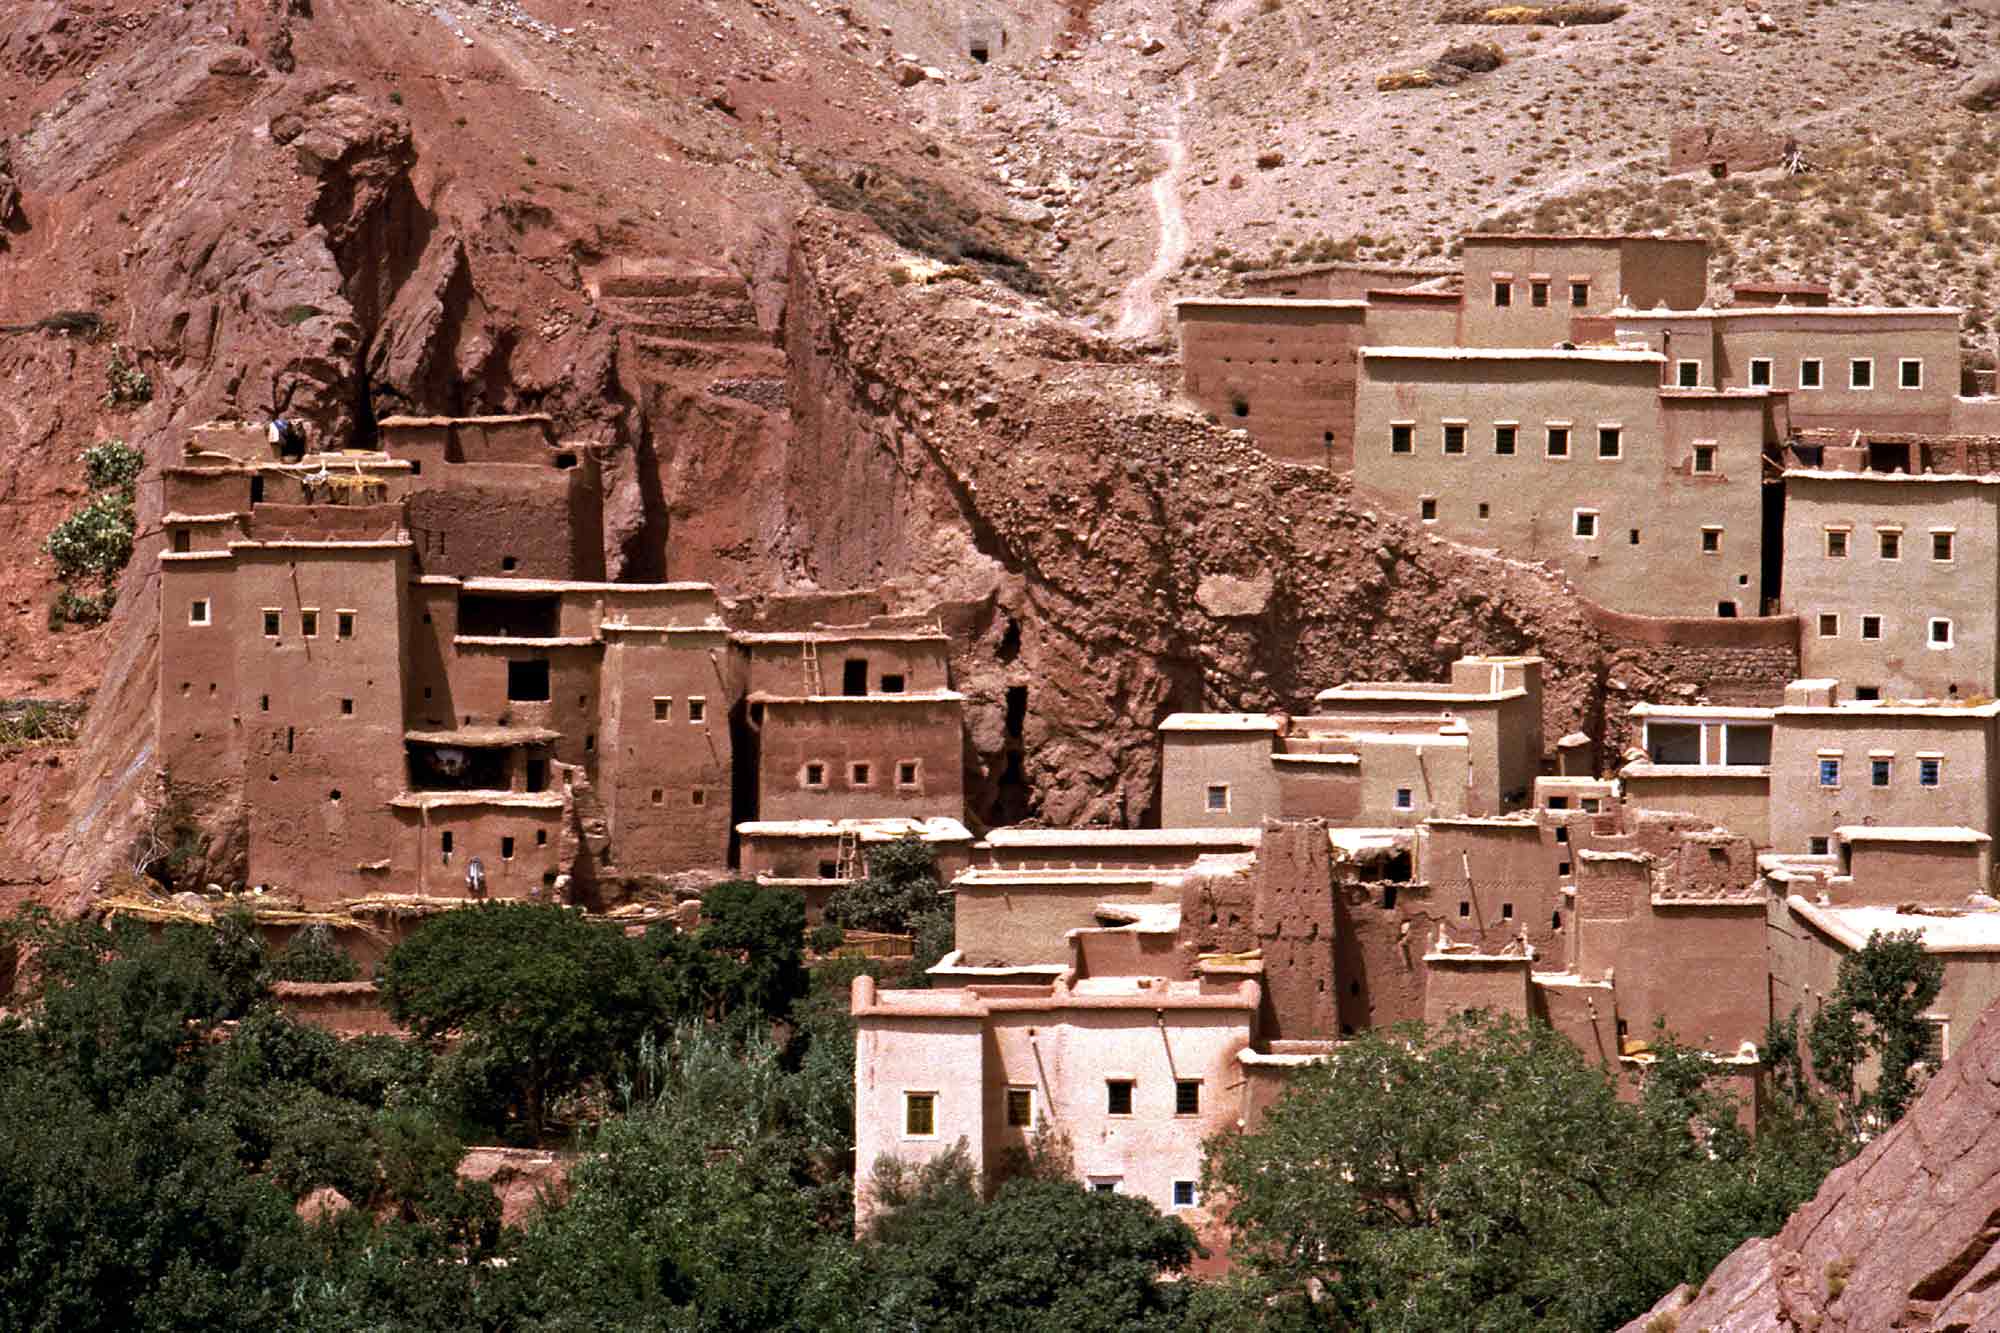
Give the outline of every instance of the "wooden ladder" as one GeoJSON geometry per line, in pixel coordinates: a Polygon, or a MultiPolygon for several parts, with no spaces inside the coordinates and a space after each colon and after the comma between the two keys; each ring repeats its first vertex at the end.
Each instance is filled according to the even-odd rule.
{"type": "Polygon", "coordinates": [[[824,689],[817,640],[809,637],[804,641],[803,650],[804,686],[806,695],[810,697],[824,695],[824,689]]]}
{"type": "Polygon", "coordinates": [[[852,829],[843,829],[840,835],[836,877],[840,881],[851,882],[859,877],[860,861],[860,842],[858,833],[852,829]]]}

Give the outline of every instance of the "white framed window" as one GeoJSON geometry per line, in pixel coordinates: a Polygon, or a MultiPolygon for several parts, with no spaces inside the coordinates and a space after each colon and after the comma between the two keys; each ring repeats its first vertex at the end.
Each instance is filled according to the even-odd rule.
{"type": "Polygon", "coordinates": [[[1134,1112],[1136,1080],[1128,1077],[1115,1077],[1106,1079],[1106,1114],[1112,1116],[1131,1116],[1134,1112]]]}
{"type": "Polygon", "coordinates": [[[1511,307],[1513,285],[1511,280],[1496,278],[1493,284],[1493,305],[1498,308],[1504,308],[1511,307]]]}
{"type": "Polygon", "coordinates": [[[1105,1194],[1115,1194],[1123,1192],[1123,1177],[1093,1176],[1088,1178],[1088,1187],[1091,1192],[1105,1194]]]}
{"type": "Polygon", "coordinates": [[[1595,540],[1598,535],[1598,527],[1599,511],[1592,509],[1575,509],[1573,513],[1573,532],[1575,537],[1579,539],[1595,540]]]}
{"type": "Polygon", "coordinates": [[[1919,1020],[1924,1024],[1924,1038],[1920,1059],[1934,1070],[1940,1067],[1950,1056],[1949,1021],[1944,1016],[1922,1015],[1919,1020]]]}
{"type": "Polygon", "coordinates": [[[1700,552],[1707,554],[1720,554],[1723,528],[1716,526],[1704,526],[1700,531],[1700,552]]]}
{"type": "Polygon", "coordinates": [[[1830,839],[1825,836],[1814,836],[1808,838],[1808,850],[1810,855],[1817,856],[1826,856],[1830,854],[1830,839]]]}
{"type": "Polygon", "coordinates": [[[279,608],[262,608],[263,633],[265,637],[274,639],[280,637],[282,626],[282,613],[279,608]]]}
{"type": "Polygon", "coordinates": [[[1598,447],[1597,456],[1602,460],[1615,460],[1622,457],[1622,425],[1617,423],[1605,423],[1598,426],[1598,447]]]}
{"type": "Polygon", "coordinates": [[[933,1091],[905,1091],[904,1096],[904,1127],[903,1137],[909,1139],[931,1139],[937,1137],[937,1093],[933,1091]]]}
{"type": "Polygon", "coordinates": [[[705,723],[706,717],[706,701],[704,696],[689,696],[686,701],[686,709],[688,722],[692,725],[701,725],[705,723]]]}
{"type": "Polygon", "coordinates": [[[1818,615],[1817,620],[1818,636],[1822,638],[1831,638],[1838,637],[1840,630],[1840,617],[1838,613],[1823,612],[1818,615]]]}
{"type": "Polygon", "coordinates": [[[1891,783],[1893,771],[1893,758],[1889,756],[1872,756],[1870,760],[1870,785],[1874,787],[1888,787],[1891,783]]]}
{"type": "Polygon", "coordinates": [[[808,761],[802,766],[800,777],[802,787],[812,790],[824,790],[827,785],[827,764],[822,761],[808,761]]]}
{"type": "Polygon", "coordinates": [[[1822,357],[1802,358],[1799,364],[1799,374],[1798,387],[1802,390],[1821,390],[1824,384],[1824,369],[1822,357]]]}
{"type": "Polygon", "coordinates": [[[1952,619],[1943,617],[1933,617],[1928,621],[1927,646],[1935,650],[1948,649],[1954,646],[1954,629],[1952,619]]]}
{"type": "Polygon", "coordinates": [[[1420,497],[1420,521],[1427,523],[1436,522],[1438,517],[1437,500],[1434,496],[1420,497]]]}
{"type": "Polygon", "coordinates": [[[1877,641],[1883,637],[1883,618],[1877,614],[1866,614],[1861,617],[1860,624],[1860,638],[1867,641],[1877,641]]]}
{"type": "Polygon", "coordinates": [[[1680,359],[1676,365],[1676,383],[1678,388],[1689,389],[1700,387],[1702,363],[1699,359],[1680,359]]]}
{"type": "Polygon", "coordinates": [[[1873,374],[1874,368],[1873,358],[1849,358],[1849,389],[1859,391],[1871,390],[1874,386],[1873,374]]]}
{"type": "Polygon", "coordinates": [[[901,789],[914,789],[921,786],[921,761],[916,759],[898,760],[896,767],[896,784],[901,789]]]}
{"type": "Polygon", "coordinates": [[[1394,805],[1395,809],[1405,811],[1413,809],[1414,803],[1413,789],[1408,787],[1400,787],[1395,790],[1394,805]]]}
{"type": "Polygon", "coordinates": [[[1228,813],[1231,807],[1230,796],[1230,785],[1226,783],[1207,784],[1205,795],[1205,810],[1209,813],[1228,813]]]}
{"type": "Polygon", "coordinates": [[[1442,424],[1442,452],[1447,455],[1465,455],[1466,445],[1468,423],[1461,421],[1447,421],[1442,424]]]}
{"type": "Polygon", "coordinates": [[[1716,470],[1718,448],[1714,442],[1696,442],[1693,447],[1691,471],[1696,474],[1713,474],[1716,470]]]}
{"type": "Polygon", "coordinates": [[[867,762],[851,762],[850,766],[849,785],[854,788],[866,788],[872,786],[872,765],[867,762]]]}
{"type": "Polygon", "coordinates": [[[1494,429],[1494,451],[1497,456],[1513,456],[1517,453],[1518,441],[1518,422],[1496,422],[1494,429]]]}
{"type": "Polygon", "coordinates": [[[1920,755],[1918,759],[1918,786],[1925,788],[1936,788],[1941,786],[1942,757],[1937,755],[1920,755]]]}
{"type": "Polygon", "coordinates": [[[336,637],[340,639],[350,639],[355,636],[357,613],[352,610],[336,610],[336,637]]]}
{"type": "Polygon", "coordinates": [[[1841,757],[1837,755],[1823,755],[1818,758],[1818,785],[1823,788],[1838,788],[1841,784],[1841,757]]]}
{"type": "Polygon", "coordinates": [[[1572,279],[1569,284],[1571,307],[1579,309],[1588,307],[1590,300],[1590,282],[1586,279],[1572,279]]]}
{"type": "Polygon", "coordinates": [[[1027,1086],[1016,1086],[1005,1089],[1005,1123],[1009,1128],[1033,1129],[1036,1122],[1034,1089],[1027,1086]]]}
{"type": "Polygon", "coordinates": [[[1891,561],[1899,561],[1901,557],[1901,547],[1902,529],[1898,527],[1877,528],[1879,559],[1891,561]]]}
{"type": "Polygon", "coordinates": [[[668,722],[672,720],[673,706],[672,696],[656,696],[652,699],[653,715],[653,720],[657,722],[668,722]]]}
{"type": "Polygon", "coordinates": [[[1752,357],[1748,364],[1748,382],[1751,387],[1763,388],[1770,387],[1773,383],[1773,360],[1769,357],[1752,357]]]}
{"type": "Polygon", "coordinates": [[[301,613],[301,637],[316,638],[319,634],[319,608],[302,608],[301,613]]]}
{"type": "Polygon", "coordinates": [[[1171,1206],[1175,1209],[1186,1209],[1198,1206],[1198,1189],[1196,1180],[1176,1180],[1172,1182],[1171,1206]]]}
{"type": "Polygon", "coordinates": [[[1923,361],[1919,358],[1901,358],[1898,363],[1898,385],[1902,390],[1919,390],[1923,388],[1923,361]]]}
{"type": "Polygon", "coordinates": [[[1551,422],[1546,425],[1546,456],[1553,459],[1567,459],[1571,453],[1571,425],[1566,422],[1551,422]]]}
{"type": "Polygon", "coordinates": [[[1955,558],[1955,529],[1947,528],[1933,528],[1931,532],[1931,557],[1934,562],[1945,563],[1952,562],[1955,558]]]}
{"type": "Polygon", "coordinates": [[[1851,528],[1830,526],[1824,529],[1824,548],[1826,557],[1833,559],[1844,559],[1848,557],[1851,528]]]}
{"type": "Polygon", "coordinates": [[[1547,278],[1530,280],[1530,296],[1531,306],[1538,308],[1544,308],[1549,305],[1550,283],[1547,278]]]}
{"type": "Polygon", "coordinates": [[[208,598],[192,599],[189,605],[188,623],[193,626],[206,626],[211,624],[211,604],[208,598]]]}

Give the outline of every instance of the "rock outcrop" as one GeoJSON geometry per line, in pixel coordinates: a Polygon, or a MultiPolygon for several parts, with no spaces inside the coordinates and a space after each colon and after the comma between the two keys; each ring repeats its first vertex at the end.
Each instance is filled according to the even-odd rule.
{"type": "Polygon", "coordinates": [[[1749,1241],[1717,1267],[1697,1293],[1684,1288],[1666,1296],[1653,1311],[1627,1325],[1621,1333],[1655,1333],[1662,1328],[1715,1333],[1874,1333],[1894,1329],[1963,1333],[2000,1328],[2000,1105],[2000,1009],[1989,1009],[1899,1123],[1832,1175],[1776,1236],[1749,1241]]]}

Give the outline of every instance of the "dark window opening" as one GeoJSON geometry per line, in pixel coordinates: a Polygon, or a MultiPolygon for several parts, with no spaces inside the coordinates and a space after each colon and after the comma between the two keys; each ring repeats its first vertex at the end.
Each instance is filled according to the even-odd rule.
{"type": "Polygon", "coordinates": [[[440,844],[442,852],[448,856],[454,851],[454,834],[450,831],[443,831],[441,835],[440,844]]]}
{"type": "Polygon", "coordinates": [[[547,660],[509,660],[507,674],[507,700],[512,701],[546,701],[550,699],[550,666],[547,660]]]}
{"type": "Polygon", "coordinates": [[[864,762],[851,764],[850,785],[856,787],[865,787],[871,785],[872,773],[872,768],[870,764],[864,762]]]}
{"type": "Polygon", "coordinates": [[[970,58],[978,64],[986,64],[990,57],[989,48],[985,42],[971,44],[968,54],[970,58]]]}
{"type": "Polygon", "coordinates": [[[344,639],[353,637],[355,632],[355,615],[351,612],[339,612],[337,616],[337,637],[344,639]]]}
{"type": "Polygon", "coordinates": [[[560,470],[565,470],[575,468],[579,462],[575,453],[565,452],[555,455],[554,466],[560,470]]]}
{"type": "Polygon", "coordinates": [[[173,550],[177,553],[187,553],[191,551],[191,535],[188,529],[177,527],[173,534],[173,550]]]}
{"type": "Polygon", "coordinates": [[[1514,916],[1514,908],[1512,903],[1503,902],[1502,907],[1502,920],[1512,920],[1514,916]]]}
{"type": "Polygon", "coordinates": [[[337,804],[342,798],[342,793],[340,789],[336,788],[329,791],[329,800],[337,804]]]}
{"type": "Polygon", "coordinates": [[[1561,924],[1560,910],[1552,911],[1551,922],[1551,930],[1561,930],[1561,924]]]}
{"type": "Polygon", "coordinates": [[[518,563],[517,559],[512,556],[504,556],[501,562],[501,568],[503,572],[511,572],[517,569],[518,563]]]}
{"type": "Polygon", "coordinates": [[[538,757],[531,757],[525,761],[524,789],[530,792],[540,792],[545,789],[547,782],[547,759],[538,757]]]}
{"type": "Polygon", "coordinates": [[[1239,398],[1232,401],[1232,411],[1234,416],[1238,418],[1247,418],[1251,412],[1247,400],[1239,398]]]}
{"type": "Polygon", "coordinates": [[[818,876],[823,879],[835,879],[838,875],[838,867],[836,862],[830,861],[821,861],[818,865],[818,876]]]}
{"type": "Polygon", "coordinates": [[[1009,663],[1016,659],[1020,651],[1022,637],[1019,623],[1009,616],[1006,621],[996,653],[997,659],[1003,663],[1009,663]]]}
{"type": "Polygon", "coordinates": [[[502,860],[511,860],[515,852],[515,839],[511,836],[503,836],[500,841],[502,860]]]}
{"type": "Polygon", "coordinates": [[[270,705],[270,697],[268,694],[260,695],[259,709],[268,713],[270,705]]]}
{"type": "Polygon", "coordinates": [[[1549,303],[1549,283],[1545,281],[1535,281],[1530,284],[1531,305],[1538,308],[1547,307],[1549,303]]]}
{"type": "Polygon", "coordinates": [[[881,693],[895,694],[905,692],[906,684],[906,679],[904,675],[899,673],[883,674],[880,680],[880,689],[881,693]]]}
{"type": "Polygon", "coordinates": [[[264,477],[260,474],[252,476],[250,480],[249,498],[252,505],[262,503],[264,499],[264,477]]]}
{"type": "Polygon", "coordinates": [[[904,786],[915,786],[918,781],[918,763],[905,761],[898,764],[898,784],[904,786]]]}
{"type": "Polygon", "coordinates": [[[1461,900],[1458,906],[1458,914],[1460,918],[1470,918],[1470,902],[1466,900],[1461,900]]]}
{"type": "Polygon", "coordinates": [[[1176,1093],[1175,1114],[1183,1116],[1199,1115],[1201,1108],[1201,1082],[1197,1080],[1176,1080],[1176,1093]]]}
{"type": "Polygon", "coordinates": [[[842,692],[844,696],[864,696],[867,692],[868,666],[866,658],[849,658],[843,663],[842,692]]]}
{"type": "Polygon", "coordinates": [[[556,596],[511,597],[461,593],[458,602],[458,635],[469,637],[553,638],[559,634],[560,597],[556,596]]]}
{"type": "Polygon", "coordinates": [[[410,784],[413,790],[504,790],[509,786],[507,752],[504,748],[471,748],[413,743],[406,746],[410,784]]]}
{"type": "Polygon", "coordinates": [[[701,697],[690,697],[687,701],[687,710],[688,720],[691,725],[697,725],[704,724],[706,719],[706,699],[701,697]]]}
{"type": "Polygon", "coordinates": [[[278,637],[281,632],[281,613],[276,611],[266,611],[263,615],[263,632],[266,637],[278,637]]]}
{"type": "Polygon", "coordinates": [[[1134,1083],[1130,1080],[1107,1080],[1107,1113],[1113,1115],[1131,1115],[1133,1110],[1134,1083]]]}
{"type": "Polygon", "coordinates": [[[355,708],[354,700],[351,698],[343,698],[340,703],[340,713],[345,716],[350,716],[354,714],[355,708]]]}
{"type": "Polygon", "coordinates": [[[286,752],[289,754],[294,752],[295,742],[295,729],[288,726],[286,734],[286,752]]]}
{"type": "Polygon", "coordinates": [[[537,829],[535,837],[537,847],[547,846],[547,830],[537,829]]]}
{"type": "Polygon", "coordinates": [[[1738,609],[1735,601],[1722,601],[1717,603],[1717,617],[1722,618],[1736,618],[1738,609]]]}
{"type": "Polygon", "coordinates": [[[1384,909],[1394,909],[1397,901],[1397,887],[1393,884],[1384,885],[1381,904],[1384,909]]]}

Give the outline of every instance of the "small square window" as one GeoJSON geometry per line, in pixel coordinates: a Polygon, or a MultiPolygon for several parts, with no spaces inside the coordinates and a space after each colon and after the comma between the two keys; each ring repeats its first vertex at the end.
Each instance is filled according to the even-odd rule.
{"type": "Polygon", "coordinates": [[[1512,283],[1508,281],[1495,281],[1493,288],[1493,303],[1495,307],[1504,308],[1511,306],[1512,298],[1512,283]]]}
{"type": "Polygon", "coordinates": [[[190,602],[190,607],[188,621],[190,625],[204,626],[210,624],[210,602],[206,599],[195,599],[190,602]]]}
{"type": "Polygon", "coordinates": [[[1590,286],[1589,282],[1574,281],[1569,284],[1570,292],[1570,303],[1573,308],[1586,308],[1589,303],[1589,290],[1590,286]]]}
{"type": "Polygon", "coordinates": [[[1476,509],[1477,517],[1482,520],[1490,518],[1490,504],[1486,502],[1479,502],[1476,509]]]}
{"type": "Polygon", "coordinates": [[[1013,1128],[1031,1128],[1033,1124],[1033,1092],[1031,1088],[1019,1087],[1006,1089],[1005,1114],[1006,1126],[1013,1128]]]}
{"type": "Polygon", "coordinates": [[[1132,1080],[1124,1079],[1107,1080],[1107,1113],[1116,1116],[1126,1116],[1133,1114],[1134,1092],[1135,1085],[1132,1080]]]}
{"type": "Polygon", "coordinates": [[[340,711],[342,715],[350,716],[354,714],[355,708],[355,704],[353,698],[342,698],[340,702],[340,711]]]}
{"type": "Polygon", "coordinates": [[[1877,701],[1881,698],[1880,686],[1856,685],[1854,692],[1854,697],[1856,701],[1870,702],[1877,701]]]}
{"type": "Polygon", "coordinates": [[[906,679],[904,675],[899,673],[885,673],[879,679],[879,692],[887,694],[899,694],[905,692],[906,684],[906,679]]]}
{"type": "Polygon", "coordinates": [[[1819,786],[1826,788],[1836,788],[1840,786],[1841,762],[1840,758],[1824,757],[1819,760],[1819,786]]]}
{"type": "Polygon", "coordinates": [[[1197,1182],[1193,1180],[1177,1180],[1172,1183],[1172,1207],[1177,1208],[1191,1208],[1197,1205],[1197,1182]]]}
{"type": "Polygon", "coordinates": [[[1840,616],[1836,613],[1821,613],[1818,617],[1818,636],[1824,638],[1838,637],[1840,630],[1840,616]]]}
{"type": "Polygon", "coordinates": [[[177,527],[173,531],[173,539],[172,548],[175,553],[187,553],[191,551],[191,533],[187,528],[177,527]]]}
{"type": "Polygon", "coordinates": [[[1770,387],[1773,382],[1773,360],[1767,357],[1759,357],[1750,359],[1748,366],[1748,381],[1751,387],[1770,387]]]}
{"type": "Polygon", "coordinates": [[[1821,358],[1805,358],[1800,361],[1799,378],[1799,387],[1804,390],[1817,390],[1823,387],[1823,362],[1821,358]]]}
{"type": "Polygon", "coordinates": [[[1414,425],[1407,423],[1396,423],[1391,426],[1391,453],[1405,455],[1413,453],[1414,425]]]}
{"type": "Polygon", "coordinates": [[[1394,805],[1397,810],[1408,810],[1413,809],[1413,789],[1406,787],[1400,787],[1395,791],[1394,805]]]}
{"type": "Polygon", "coordinates": [[[705,788],[697,787],[690,790],[690,804],[694,807],[705,807],[706,803],[707,792],[705,788]]]}
{"type": "Polygon", "coordinates": [[[1923,385],[1923,362],[1916,358],[1904,358],[1899,361],[1899,384],[1901,388],[1911,390],[1921,389],[1923,385]]]}
{"type": "Polygon", "coordinates": [[[547,701],[551,699],[550,663],[545,659],[515,659],[508,661],[506,698],[510,701],[528,702],[533,701],[547,701]]]}
{"type": "Polygon", "coordinates": [[[665,805],[665,789],[656,787],[651,789],[650,794],[650,803],[656,807],[665,805]]]}
{"type": "Polygon", "coordinates": [[[1546,455],[1551,458],[1567,458],[1570,454],[1570,428],[1552,426],[1547,428],[1546,443],[1546,455]]]}
{"type": "Polygon", "coordinates": [[[1578,509],[1573,513],[1573,532],[1576,537],[1582,539],[1595,539],[1598,534],[1598,513],[1594,510],[1578,509]]]}
{"type": "Polygon", "coordinates": [[[301,637],[317,637],[319,632],[319,614],[317,609],[304,609],[301,613],[301,637]]]}
{"type": "Polygon", "coordinates": [[[1466,451],[1466,426],[1460,422],[1443,426],[1443,452],[1448,455],[1463,455],[1466,451]]]}
{"type": "Polygon", "coordinates": [[[1183,1079],[1176,1081],[1175,1094],[1175,1115],[1180,1116],[1191,1116],[1200,1114],[1202,1082],[1198,1080],[1183,1079]]]}
{"type": "Polygon", "coordinates": [[[1680,360],[1677,364],[1677,387],[1687,389],[1700,387],[1701,365],[1700,360],[1680,360]]]}
{"type": "Polygon", "coordinates": [[[1900,552],[1901,532],[1896,530],[1878,530],[1878,550],[1880,558],[1886,560],[1900,560],[1900,552]]]}
{"type": "Polygon", "coordinates": [[[818,877],[822,879],[836,879],[838,875],[838,866],[836,862],[830,861],[821,861],[818,865],[818,877]]]}
{"type": "Polygon", "coordinates": [[[655,697],[652,701],[654,720],[658,722],[670,721],[672,714],[672,697],[655,697]]]}
{"type": "Polygon", "coordinates": [[[1437,518],[1437,500],[1432,497],[1422,497],[1420,501],[1420,519],[1424,522],[1435,522],[1437,518]]]}
{"type": "Polygon", "coordinates": [[[349,639],[355,636],[356,614],[350,611],[337,612],[336,625],[337,637],[341,639],[349,639]]]}
{"type": "Polygon", "coordinates": [[[1091,1192],[1101,1194],[1114,1194],[1119,1192],[1120,1181],[1116,1179],[1092,1179],[1088,1185],[1091,1192]]]}
{"type": "Polygon", "coordinates": [[[857,762],[850,765],[850,787],[866,787],[871,785],[872,775],[872,766],[865,762],[857,762]]]}
{"type": "Polygon", "coordinates": [[[1471,914],[1471,905],[1469,900],[1461,900],[1458,905],[1458,916],[1462,919],[1469,919],[1471,914]]]}
{"type": "Polygon", "coordinates": [[[1888,787],[1891,781],[1892,761],[1887,758],[1872,758],[1870,764],[1870,777],[1871,785],[1875,787],[1888,787]]]}
{"type": "Polygon", "coordinates": [[[1692,471],[1697,474],[1711,474],[1715,472],[1717,451],[1716,445],[1696,445],[1693,450],[1692,471]]]}
{"type": "Polygon", "coordinates": [[[1931,535],[1932,541],[1932,559],[1937,562],[1949,562],[1954,559],[1955,547],[1955,533],[1948,531],[1933,531],[1931,535]]]}
{"type": "Polygon", "coordinates": [[[1918,780],[1920,787],[1935,788],[1941,785],[1941,758],[1920,758],[1918,780]]]}
{"type": "Polygon", "coordinates": [[[1622,428],[1602,425],[1599,430],[1598,456],[1602,459],[1618,459],[1622,452],[1622,428]]]}
{"type": "Polygon", "coordinates": [[[1704,527],[1700,534],[1700,550],[1704,553],[1720,553],[1721,547],[1722,529],[1717,527],[1704,527]]]}
{"type": "Polygon", "coordinates": [[[1828,837],[1822,836],[1815,836],[1808,839],[1808,849],[1810,855],[1819,856],[1825,856],[1830,854],[1830,841],[1828,837]]]}
{"type": "Polygon", "coordinates": [[[1514,917],[1514,905],[1510,902],[1503,902],[1502,907],[1502,920],[1512,920],[1514,917]]]}
{"type": "Polygon", "coordinates": [[[1628,544],[1636,546],[1641,544],[1641,529],[1635,528],[1628,530],[1628,544]]]}
{"type": "Polygon", "coordinates": [[[1862,615],[1860,623],[1860,637],[1864,640],[1881,640],[1883,623],[1881,615],[1862,615]]]}
{"type": "Polygon", "coordinates": [[[277,610],[267,609],[263,613],[263,633],[265,637],[276,638],[281,635],[281,612],[277,610]]]}
{"type": "Polygon", "coordinates": [[[920,764],[916,761],[900,761],[897,766],[897,782],[899,786],[908,788],[918,786],[920,778],[920,764]]]}
{"type": "Polygon", "coordinates": [[[1538,280],[1531,281],[1530,288],[1531,306],[1538,308],[1546,308],[1549,303],[1550,284],[1546,281],[1538,280]]]}
{"type": "Polygon", "coordinates": [[[1930,648],[1949,648],[1953,646],[1953,622],[1948,618],[1930,618],[1927,639],[1930,648]]]}
{"type": "Polygon", "coordinates": [[[936,1094],[932,1092],[905,1092],[905,1137],[933,1137],[936,1132],[936,1094]]]}
{"type": "Polygon", "coordinates": [[[1502,456],[1514,456],[1517,451],[1518,428],[1513,424],[1495,426],[1495,454],[1502,456]]]}
{"type": "Polygon", "coordinates": [[[1558,825],[1554,831],[1554,838],[1557,844],[1567,844],[1569,841],[1569,828],[1565,825],[1558,825]]]}
{"type": "Polygon", "coordinates": [[[1210,813],[1227,813],[1230,809],[1230,789],[1228,784],[1211,784],[1206,787],[1205,800],[1205,810],[1210,813]]]}
{"type": "Polygon", "coordinates": [[[803,775],[804,785],[810,788],[824,788],[826,784],[826,768],[824,764],[819,762],[809,762],[804,766],[803,775]]]}
{"type": "Polygon", "coordinates": [[[1828,558],[1844,559],[1848,556],[1849,531],[1841,528],[1828,528],[1824,530],[1825,552],[1828,558]]]}
{"type": "Polygon", "coordinates": [[[1850,390],[1868,390],[1873,388],[1873,358],[1851,358],[1850,363],[1850,390]]]}
{"type": "Polygon", "coordinates": [[[1587,813],[1598,813],[1601,807],[1601,799],[1594,797],[1584,797],[1581,802],[1581,809],[1587,813]]]}
{"type": "Polygon", "coordinates": [[[705,723],[706,713],[706,702],[703,696],[690,696],[686,702],[688,721],[691,725],[701,725],[705,723]]]}

